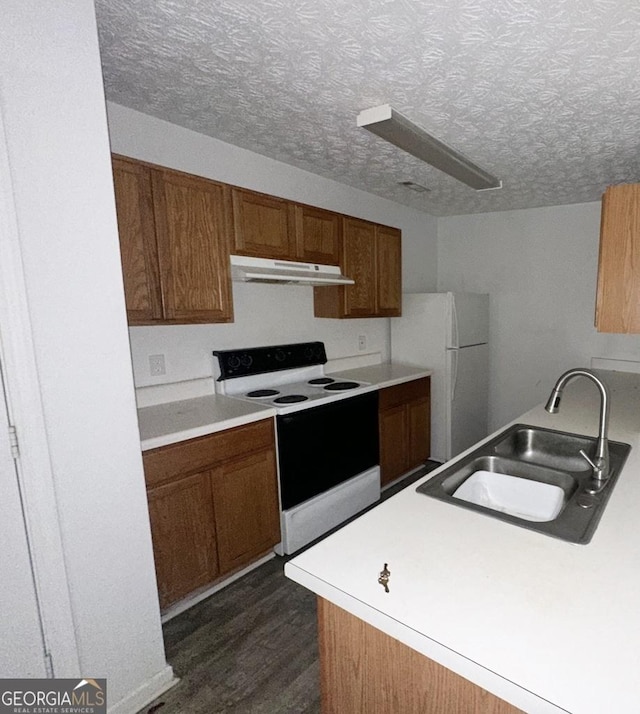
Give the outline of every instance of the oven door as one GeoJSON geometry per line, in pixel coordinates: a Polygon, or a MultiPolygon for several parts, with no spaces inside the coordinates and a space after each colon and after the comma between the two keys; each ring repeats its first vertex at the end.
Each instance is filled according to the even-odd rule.
{"type": "Polygon", "coordinates": [[[289,414],[277,416],[277,432],[282,508],[286,510],[315,496],[363,472],[379,463],[378,420],[378,392],[374,391],[360,396],[339,400],[323,406],[314,407],[289,414]]]}

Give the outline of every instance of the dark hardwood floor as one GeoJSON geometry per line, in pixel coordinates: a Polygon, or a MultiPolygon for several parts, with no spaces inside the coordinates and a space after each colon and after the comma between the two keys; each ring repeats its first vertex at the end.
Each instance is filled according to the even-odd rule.
{"type": "MultiPolygon", "coordinates": [[[[316,595],[283,576],[283,568],[287,557],[276,557],[165,624],[163,629],[167,659],[180,679],[178,684],[142,711],[146,714],[216,714],[222,712],[237,714],[320,714],[319,669],[316,627],[316,595]]],[[[392,485],[383,492],[382,501],[409,485],[439,464],[430,461],[426,468],[392,485]]]]}
{"type": "Polygon", "coordinates": [[[219,712],[233,712],[238,714],[319,713],[318,668],[315,595],[283,576],[284,558],[277,557],[164,625],[166,656],[181,681],[160,699],[165,705],[157,710],[158,714],[211,714],[219,712]]]}

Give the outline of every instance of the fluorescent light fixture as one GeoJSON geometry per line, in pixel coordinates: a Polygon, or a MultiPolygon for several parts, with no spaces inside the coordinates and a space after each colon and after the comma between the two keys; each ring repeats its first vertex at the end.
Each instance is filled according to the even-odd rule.
{"type": "Polygon", "coordinates": [[[502,182],[472,162],[464,156],[429,134],[392,108],[388,103],[380,106],[361,111],[357,118],[357,125],[364,128],[445,173],[477,190],[498,189],[502,187],[502,182]]]}

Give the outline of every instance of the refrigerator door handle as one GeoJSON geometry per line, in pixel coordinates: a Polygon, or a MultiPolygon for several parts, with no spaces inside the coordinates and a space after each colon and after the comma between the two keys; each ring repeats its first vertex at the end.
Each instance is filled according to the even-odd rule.
{"type": "Polygon", "coordinates": [[[455,399],[456,389],[457,384],[458,372],[458,350],[453,349],[449,351],[451,358],[451,393],[450,398],[452,403],[455,399]]]}
{"type": "Polygon", "coordinates": [[[448,347],[455,349],[459,347],[459,336],[458,319],[455,298],[452,293],[450,296],[450,305],[451,327],[451,343],[448,347]]]}

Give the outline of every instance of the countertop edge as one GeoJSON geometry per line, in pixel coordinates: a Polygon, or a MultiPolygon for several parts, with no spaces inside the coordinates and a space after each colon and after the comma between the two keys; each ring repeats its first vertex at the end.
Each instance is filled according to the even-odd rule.
{"type": "Polygon", "coordinates": [[[264,408],[253,413],[212,422],[186,430],[169,433],[159,436],[141,440],[141,450],[144,452],[153,449],[208,435],[265,419],[273,418],[276,413],[275,409],[264,408]]]}
{"type": "Polygon", "coordinates": [[[434,375],[432,369],[400,362],[384,362],[378,364],[355,368],[348,370],[340,370],[333,372],[328,372],[327,375],[329,376],[353,379],[355,381],[370,381],[365,377],[373,375],[373,380],[370,385],[380,389],[411,381],[434,375]]]}
{"type": "Polygon", "coordinates": [[[284,567],[285,576],[351,614],[487,691],[530,714],[571,714],[567,710],[556,705],[459,653],[422,634],[308,572],[289,560],[284,567]]]}

